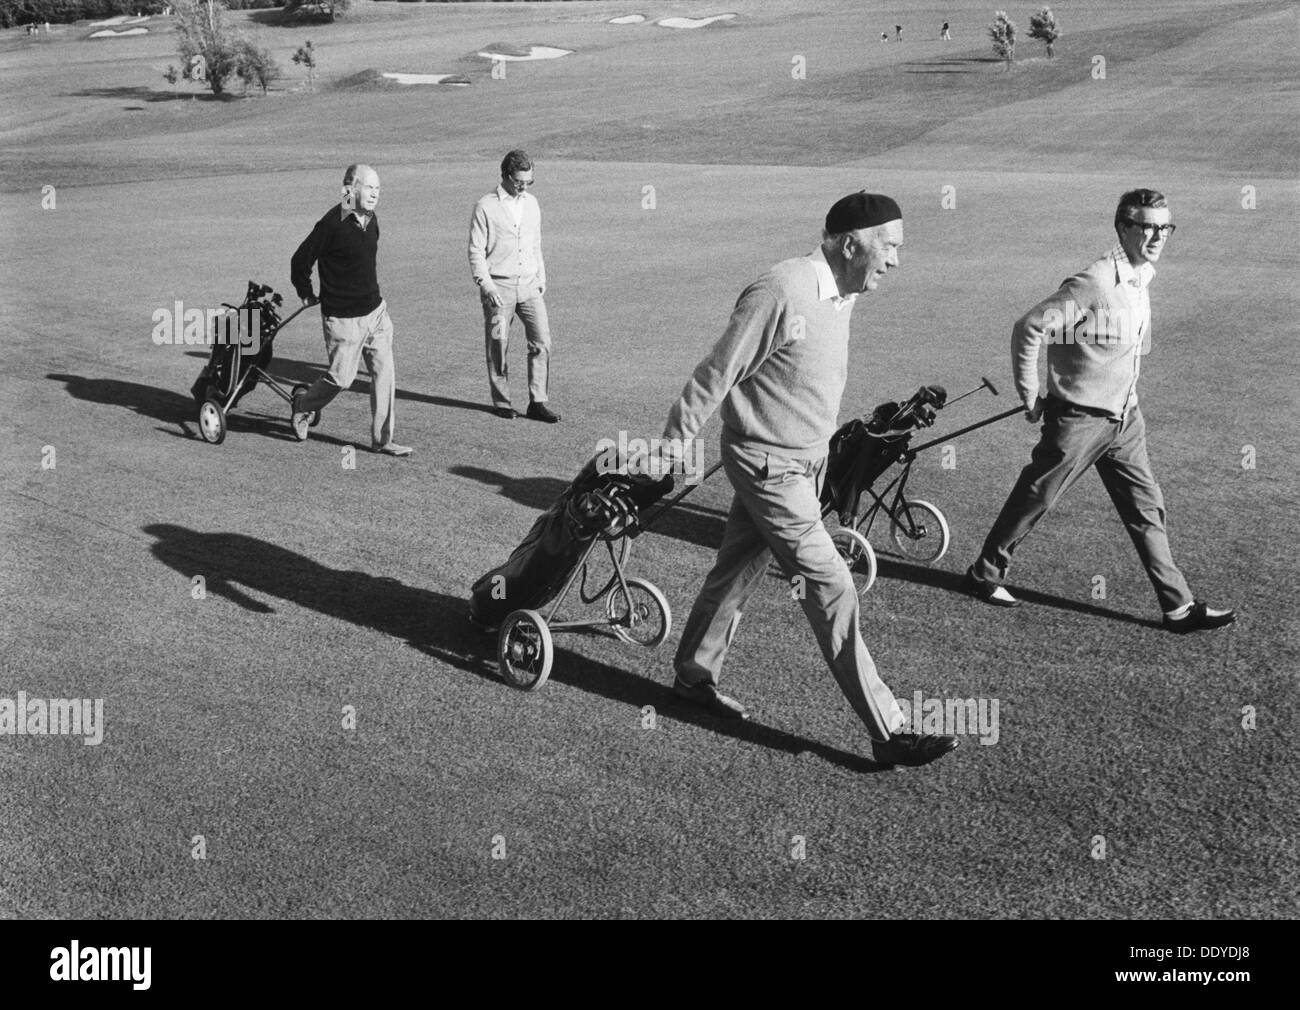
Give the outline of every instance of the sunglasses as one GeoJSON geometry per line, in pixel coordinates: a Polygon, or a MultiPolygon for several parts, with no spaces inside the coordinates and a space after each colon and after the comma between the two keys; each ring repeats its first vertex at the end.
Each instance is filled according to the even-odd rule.
{"type": "Polygon", "coordinates": [[[1155,237],[1167,237],[1173,234],[1177,227],[1171,223],[1162,225],[1140,222],[1132,220],[1126,220],[1124,223],[1130,226],[1138,228],[1145,234],[1155,237]]]}

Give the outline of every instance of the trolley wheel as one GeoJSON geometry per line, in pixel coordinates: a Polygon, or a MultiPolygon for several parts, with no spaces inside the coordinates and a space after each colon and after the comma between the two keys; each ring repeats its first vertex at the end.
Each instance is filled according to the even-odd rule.
{"type": "Polygon", "coordinates": [[[926,564],[939,560],[946,552],[950,543],[950,531],[944,515],[936,506],[923,500],[904,500],[892,515],[891,532],[892,538],[900,553],[906,558],[926,564]]]}
{"type": "Polygon", "coordinates": [[[615,622],[612,626],[616,635],[624,641],[654,649],[667,638],[671,630],[671,613],[668,602],[662,592],[650,582],[636,578],[627,578],[627,594],[616,584],[606,597],[606,609],[608,617],[615,622]]]}
{"type": "Polygon", "coordinates": [[[214,398],[207,398],[200,406],[198,414],[198,423],[201,436],[207,442],[213,444],[222,444],[227,432],[227,425],[225,411],[221,404],[214,398]]]}
{"type": "Polygon", "coordinates": [[[863,579],[858,591],[860,596],[865,594],[874,584],[879,570],[875,553],[865,536],[856,530],[848,527],[839,527],[831,533],[831,540],[853,574],[863,579]]]}
{"type": "Polygon", "coordinates": [[[501,624],[498,641],[498,656],[501,675],[507,684],[520,690],[531,691],[539,689],[546,681],[551,671],[554,650],[548,625],[538,612],[531,610],[517,610],[509,614],[501,624]]]}
{"type": "MultiPolygon", "coordinates": [[[[305,384],[297,384],[291,389],[290,409],[292,415],[292,410],[293,400],[299,392],[305,393],[309,391],[310,387],[305,384]]],[[[316,410],[309,422],[309,427],[314,428],[320,424],[322,415],[320,410],[316,410]]]]}

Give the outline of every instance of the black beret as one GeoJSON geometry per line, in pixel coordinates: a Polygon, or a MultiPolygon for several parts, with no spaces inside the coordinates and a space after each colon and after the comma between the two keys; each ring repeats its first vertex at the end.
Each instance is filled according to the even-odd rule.
{"type": "Polygon", "coordinates": [[[831,234],[839,234],[884,224],[894,220],[901,220],[901,210],[895,201],[887,196],[869,193],[864,190],[844,197],[835,203],[826,216],[825,225],[826,231],[831,234]]]}

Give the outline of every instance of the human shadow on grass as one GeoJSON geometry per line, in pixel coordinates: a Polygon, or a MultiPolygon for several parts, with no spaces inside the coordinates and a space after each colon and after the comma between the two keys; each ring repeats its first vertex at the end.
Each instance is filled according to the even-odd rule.
{"type": "MultiPolygon", "coordinates": [[[[957,573],[894,560],[878,554],[878,578],[891,579],[947,590],[965,596],[964,572],[957,573]]],[[[1042,592],[1008,585],[1007,589],[1024,602],[1147,627],[1162,627],[1161,623],[1121,612],[1042,592]]]]}
{"type": "MultiPolygon", "coordinates": [[[[138,414],[177,426],[178,431],[159,427],[160,432],[184,438],[199,439],[197,417],[198,405],[190,396],[170,390],[121,380],[50,373],[46,378],[64,383],[68,393],[77,399],[128,408],[138,414]]],[[[297,441],[290,426],[287,404],[281,414],[268,414],[261,409],[265,404],[254,405],[248,397],[256,398],[259,391],[254,389],[226,414],[228,433],[251,433],[286,441],[297,441]]],[[[312,429],[312,440],[334,445],[369,449],[369,442],[343,440],[312,429]]],[[[273,403],[282,402],[271,391],[264,391],[273,403]]]]}
{"type": "MultiPolygon", "coordinates": [[[[571,478],[537,477],[515,477],[489,469],[467,465],[455,465],[448,468],[448,472],[498,489],[499,494],[532,510],[543,511],[552,506],[582,467],[576,465],[571,478]]],[[[726,518],[725,513],[683,501],[654,519],[653,526],[642,535],[659,535],[714,550],[721,544],[726,518]]]]}
{"type": "MultiPolygon", "coordinates": [[[[413,648],[452,667],[482,678],[507,695],[513,691],[497,677],[496,638],[470,623],[468,599],[408,585],[397,579],[332,568],[277,544],[242,533],[223,532],[206,533],[166,522],[143,526],[143,532],[155,539],[150,552],[163,564],[189,579],[202,574],[206,592],[258,614],[273,615],[277,608],[257,596],[272,598],[405,641],[413,648]]],[[[857,772],[884,770],[869,759],[761,723],[720,720],[677,698],[667,686],[559,647],[555,649],[551,680],[639,710],[650,704],[660,714],[742,741],[796,755],[809,751],[833,764],[857,772]]]]}
{"type": "MultiPolygon", "coordinates": [[[[283,377],[286,382],[309,384],[327,371],[321,364],[287,358],[275,355],[268,370],[278,377],[283,377]]],[[[406,401],[473,411],[490,414],[494,411],[491,404],[416,392],[410,390],[396,389],[395,394],[396,399],[406,401]]],[[[365,373],[363,368],[347,391],[352,393],[369,395],[370,381],[365,373]]],[[[189,352],[189,356],[207,358],[207,352],[189,352]]]]}

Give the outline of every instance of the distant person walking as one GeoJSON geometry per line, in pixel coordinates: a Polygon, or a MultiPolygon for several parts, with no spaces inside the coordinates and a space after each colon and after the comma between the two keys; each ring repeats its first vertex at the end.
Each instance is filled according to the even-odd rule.
{"type": "Polygon", "coordinates": [[[353,383],[363,357],[370,374],[370,397],[372,418],[371,447],[375,452],[396,456],[410,455],[413,449],[393,442],[395,419],[395,372],[392,353],[393,326],[379,288],[376,263],[380,227],[375,211],[380,191],[380,179],[372,167],[358,163],[345,169],[342,201],[327,211],[291,257],[291,282],[304,304],[321,304],[324,337],[329,363],[328,372],[292,400],[291,422],[298,441],[307,441],[312,416],[353,383]],[[317,267],[320,280],[320,298],[313,293],[312,268],[317,267]]]}
{"type": "Polygon", "coordinates": [[[941,31],[941,40],[951,40],[949,21],[945,21],[942,26],[941,31]]]}
{"type": "Polygon", "coordinates": [[[902,35],[903,30],[903,26],[899,25],[895,25],[895,41],[900,42],[903,40],[902,35]]]}
{"type": "Polygon", "coordinates": [[[1216,610],[1195,599],[1171,555],[1166,532],[1164,499],[1149,462],[1144,419],[1138,402],[1137,383],[1143,347],[1150,339],[1151,314],[1147,289],[1155,273],[1154,265],[1175,228],[1165,197],[1152,189],[1137,189],[1122,195],[1113,219],[1119,242],[1105,255],[1063,283],[1057,292],[1030,310],[1012,328],[1012,360],[1016,387],[1030,423],[1043,422],[1040,439],[967,574],[966,589],[993,606],[1016,607],[1021,602],[1002,586],[1017,546],[1083,475],[1095,468],[1137,551],[1163,611],[1165,629],[1178,633],[1221,627],[1236,620],[1233,610],[1216,610]],[[1047,344],[1047,392],[1040,395],[1038,360],[1042,344],[1047,344]]]}
{"type": "Polygon", "coordinates": [[[549,362],[551,338],[545,301],[546,274],[541,245],[540,206],[528,190],[534,183],[533,162],[523,150],[511,150],[501,162],[501,183],[478,201],[473,210],[469,232],[468,255],[472,276],[478,287],[484,322],[487,366],[494,413],[507,420],[517,416],[511,401],[508,378],[507,355],[509,333],[515,314],[523,321],[528,349],[528,381],[530,400],[525,417],[548,423],[558,422],[562,416],[549,407],[549,362]]]}

